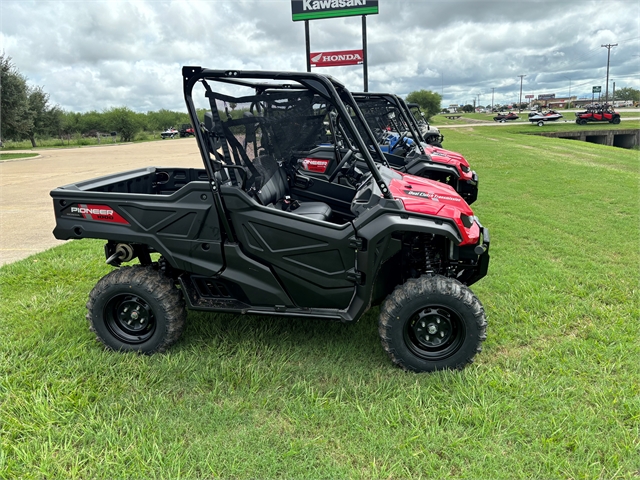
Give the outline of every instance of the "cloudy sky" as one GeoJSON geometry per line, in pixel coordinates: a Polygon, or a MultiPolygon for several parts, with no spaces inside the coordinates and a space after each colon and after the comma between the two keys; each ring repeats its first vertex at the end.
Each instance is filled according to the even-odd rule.
{"type": "MultiPolygon", "coordinates": [[[[0,47],[32,84],[44,86],[52,101],[67,110],[83,112],[124,105],[141,112],[161,109],[184,110],[180,72],[182,65],[197,65],[218,69],[305,71],[304,22],[292,22],[290,0],[248,0],[120,1],[116,0],[52,1],[0,0],[0,47]]],[[[523,94],[553,93],[562,96],[590,97],[593,84],[605,87],[607,51],[601,44],[619,44],[611,50],[610,86],[640,88],[640,0],[379,0],[380,14],[367,17],[369,60],[369,90],[404,94],[424,88],[444,94],[443,105],[472,103],[475,97],[482,105],[491,104],[493,91],[495,104],[517,101],[523,74],[523,94]]],[[[310,21],[311,52],[362,48],[361,17],[310,21]]],[[[363,90],[363,74],[361,66],[312,69],[317,73],[330,73],[356,92],[363,90]]]]}

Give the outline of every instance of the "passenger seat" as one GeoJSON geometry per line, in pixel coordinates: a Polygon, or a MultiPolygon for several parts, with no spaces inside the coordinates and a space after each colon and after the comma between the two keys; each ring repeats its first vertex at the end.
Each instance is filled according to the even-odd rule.
{"type": "Polygon", "coordinates": [[[291,202],[289,199],[289,186],[284,169],[278,165],[276,161],[270,156],[261,156],[257,159],[265,169],[273,172],[269,179],[264,179],[261,189],[255,193],[255,198],[263,205],[286,211],[309,218],[317,220],[328,221],[331,216],[332,210],[328,204],[321,202],[291,202]]]}

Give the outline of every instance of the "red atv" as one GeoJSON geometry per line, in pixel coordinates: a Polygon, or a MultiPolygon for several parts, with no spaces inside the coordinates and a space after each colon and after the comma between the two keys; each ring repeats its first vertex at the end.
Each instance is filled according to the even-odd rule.
{"type": "Polygon", "coordinates": [[[619,124],[621,121],[620,115],[616,113],[611,105],[606,105],[602,106],[598,105],[588,106],[586,111],[576,113],[576,123],[580,125],[585,125],[589,122],[606,122],[614,124],[619,124]]]}
{"type": "Polygon", "coordinates": [[[195,134],[194,130],[191,124],[182,124],[182,125],[179,131],[179,136],[182,138],[192,136],[196,135],[195,134]]]}

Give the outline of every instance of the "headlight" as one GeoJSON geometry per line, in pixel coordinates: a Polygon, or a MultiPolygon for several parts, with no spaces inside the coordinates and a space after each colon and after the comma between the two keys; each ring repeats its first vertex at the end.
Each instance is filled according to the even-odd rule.
{"type": "Polygon", "coordinates": [[[466,228],[470,228],[473,226],[475,219],[473,216],[468,216],[464,214],[461,213],[460,216],[461,219],[463,224],[466,228]]]}

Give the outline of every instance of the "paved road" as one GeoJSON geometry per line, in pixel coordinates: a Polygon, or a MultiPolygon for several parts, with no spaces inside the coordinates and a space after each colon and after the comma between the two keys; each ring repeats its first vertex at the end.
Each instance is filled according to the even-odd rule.
{"type": "Polygon", "coordinates": [[[121,144],[71,149],[58,149],[40,150],[41,156],[33,159],[0,162],[0,265],[16,261],[60,244],[51,234],[55,224],[51,197],[48,192],[56,187],[99,176],[149,166],[203,167],[195,139],[186,138],[133,144],[121,144]]]}

